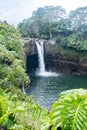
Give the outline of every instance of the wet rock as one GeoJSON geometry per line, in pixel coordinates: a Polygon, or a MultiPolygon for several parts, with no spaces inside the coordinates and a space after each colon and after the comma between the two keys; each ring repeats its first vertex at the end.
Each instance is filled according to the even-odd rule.
{"type": "MultiPolygon", "coordinates": [[[[87,57],[84,57],[84,59],[80,59],[82,58],[80,57],[79,54],[76,56],[72,55],[68,53],[69,54],[62,54],[64,53],[60,51],[57,45],[54,40],[44,40],[44,56],[46,68],[47,70],[51,70],[57,72],[61,72],[70,74],[83,75],[87,75],[87,57]]],[[[30,70],[34,68],[34,71],[38,66],[38,57],[37,50],[35,42],[40,40],[38,39],[28,39],[24,40],[24,49],[26,57],[27,61],[26,59],[27,69],[29,66],[30,70]]]]}

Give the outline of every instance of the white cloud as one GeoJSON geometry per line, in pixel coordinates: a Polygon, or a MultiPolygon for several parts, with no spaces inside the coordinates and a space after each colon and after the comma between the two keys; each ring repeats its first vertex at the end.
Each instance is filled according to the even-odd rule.
{"type": "Polygon", "coordinates": [[[87,0],[43,0],[45,1],[41,0],[3,0],[5,1],[1,0],[0,1],[0,19],[2,20],[6,20],[8,23],[16,25],[24,19],[25,19],[31,16],[32,12],[33,11],[34,11],[39,7],[41,7],[51,5],[57,6],[60,5],[69,11],[75,9],[79,7],[86,6],[87,4],[87,0]]]}

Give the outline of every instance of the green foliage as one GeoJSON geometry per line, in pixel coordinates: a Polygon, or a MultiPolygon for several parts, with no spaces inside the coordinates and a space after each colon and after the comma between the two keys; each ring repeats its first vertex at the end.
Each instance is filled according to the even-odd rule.
{"type": "Polygon", "coordinates": [[[18,31],[12,26],[11,26],[7,24],[0,23],[0,44],[4,45],[7,49],[11,51],[12,50],[16,51],[18,53],[22,45],[22,41],[18,31]]]}
{"type": "Polygon", "coordinates": [[[30,129],[35,130],[40,130],[42,129],[45,124],[46,126],[46,119],[50,119],[48,118],[48,114],[47,110],[41,108],[38,104],[34,104],[34,102],[32,96],[27,96],[23,94],[20,90],[21,89],[16,90],[14,87],[11,87],[5,91],[3,91],[0,87],[0,126],[4,126],[7,130],[32,130],[30,129]]]}
{"type": "Polygon", "coordinates": [[[20,66],[13,66],[12,64],[12,67],[2,66],[0,66],[1,68],[0,75],[1,73],[0,78],[1,78],[0,81],[0,85],[5,88],[9,87],[10,86],[16,86],[17,88],[17,86],[21,88],[22,87],[25,85],[28,85],[29,83],[29,79],[26,73],[25,74],[25,70],[22,66],[18,65],[20,66]]]}
{"type": "Polygon", "coordinates": [[[16,90],[17,89],[11,87],[5,91],[0,88],[0,125],[3,126],[8,130],[48,130],[51,126],[51,130],[57,130],[58,126],[62,128],[62,130],[83,130],[87,129],[87,90],[79,89],[72,90],[63,92],[60,94],[60,97],[57,102],[54,103],[52,107],[52,111],[50,112],[49,112],[45,109],[41,108],[39,105],[34,103],[32,96],[27,96],[22,93],[21,93],[20,89],[16,90]]]}
{"type": "Polygon", "coordinates": [[[22,87],[23,86],[29,84],[29,79],[26,73],[25,74],[24,62],[23,57],[24,57],[22,48],[22,44],[23,44],[19,33],[14,27],[4,23],[0,23],[0,85],[5,88],[9,87],[10,86],[22,87]]]}
{"type": "Polygon", "coordinates": [[[86,7],[82,7],[78,8],[75,10],[70,12],[69,17],[71,20],[71,26],[74,30],[78,30],[79,28],[80,27],[84,25],[87,25],[87,19],[86,21],[87,18],[87,14],[86,16],[87,12],[87,5],[86,7]]]}
{"type": "Polygon", "coordinates": [[[58,130],[56,129],[60,126],[62,129],[63,130],[86,130],[87,128],[87,90],[79,89],[78,90],[74,90],[68,91],[61,93],[59,100],[55,103],[53,105],[51,113],[51,125],[53,125],[52,130],[58,130]]]}
{"type": "MultiPolygon", "coordinates": [[[[69,48],[73,48],[79,51],[87,51],[87,19],[87,5],[86,7],[82,7],[70,12],[67,18],[66,13],[66,12],[62,7],[58,6],[57,7],[51,6],[45,6],[47,7],[39,8],[35,11],[33,13],[31,18],[24,20],[18,25],[18,28],[22,34],[23,37],[40,38],[45,39],[49,40],[47,39],[55,38],[57,43],[61,45],[62,46],[69,48]]],[[[3,30],[2,34],[6,33],[3,30]]]]}
{"type": "Polygon", "coordinates": [[[29,37],[33,38],[31,37],[37,38],[35,37],[41,38],[48,39],[52,38],[50,37],[50,33],[52,35],[51,33],[55,31],[53,30],[57,29],[53,26],[56,26],[51,24],[56,23],[54,22],[58,21],[64,17],[62,16],[66,16],[66,12],[65,9],[64,9],[60,6],[55,6],[57,7],[51,6],[46,6],[42,8],[38,8],[36,11],[34,11],[31,18],[23,20],[20,24],[19,22],[18,28],[22,34],[23,37],[29,37]]]}
{"type": "Polygon", "coordinates": [[[11,101],[10,99],[9,101],[9,95],[7,95],[4,91],[0,89],[0,92],[2,92],[0,95],[0,126],[4,126],[7,130],[9,129],[13,129],[12,128],[16,122],[15,112],[16,113],[21,113],[19,112],[23,111],[23,109],[19,109],[19,106],[14,106],[14,105],[11,101]]]}
{"type": "Polygon", "coordinates": [[[74,48],[79,51],[87,51],[87,38],[85,36],[84,32],[78,32],[76,33],[74,35],[74,33],[67,37],[63,38],[62,39],[60,44],[63,46],[70,48],[74,48]]]}
{"type": "Polygon", "coordinates": [[[61,43],[62,39],[62,37],[61,36],[57,36],[55,39],[55,40],[57,44],[61,43]]]}

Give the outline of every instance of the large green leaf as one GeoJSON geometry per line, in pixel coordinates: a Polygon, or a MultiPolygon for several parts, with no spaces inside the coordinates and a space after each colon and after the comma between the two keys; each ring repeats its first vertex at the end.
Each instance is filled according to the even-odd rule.
{"type": "Polygon", "coordinates": [[[51,115],[51,123],[53,126],[52,130],[58,130],[56,129],[60,126],[63,130],[86,130],[87,128],[87,122],[86,124],[87,120],[87,91],[83,91],[83,89],[81,94],[81,90],[73,90],[75,91],[71,91],[62,93],[58,101],[55,103],[54,104],[52,108],[51,115]]]}

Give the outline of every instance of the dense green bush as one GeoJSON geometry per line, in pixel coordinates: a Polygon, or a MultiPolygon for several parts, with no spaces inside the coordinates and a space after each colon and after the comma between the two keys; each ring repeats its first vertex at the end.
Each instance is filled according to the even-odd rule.
{"type": "Polygon", "coordinates": [[[69,48],[74,48],[79,51],[87,51],[87,38],[85,36],[84,32],[80,32],[79,34],[78,32],[76,33],[74,35],[74,33],[67,37],[63,38],[62,39],[60,44],[69,48]]]}
{"type": "Polygon", "coordinates": [[[27,96],[22,93],[19,89],[17,90],[14,88],[10,87],[10,88],[6,90],[6,92],[1,89],[0,90],[0,126],[2,126],[6,128],[6,130],[32,130],[30,129],[35,130],[41,130],[43,127],[45,123],[46,125],[46,119],[48,118],[48,114],[47,110],[43,109],[37,104],[34,103],[32,96],[27,96]]]}
{"type": "Polygon", "coordinates": [[[29,79],[26,73],[25,72],[25,67],[23,51],[22,47],[23,43],[21,39],[21,37],[18,31],[12,26],[4,23],[0,23],[0,84],[1,86],[6,88],[7,87],[12,86],[21,87],[25,85],[29,84],[29,79]]]}
{"type": "Polygon", "coordinates": [[[20,52],[21,47],[22,45],[22,41],[19,33],[14,27],[7,24],[1,23],[0,24],[0,44],[4,45],[8,50],[12,51],[16,51],[17,53],[20,52]]]}

